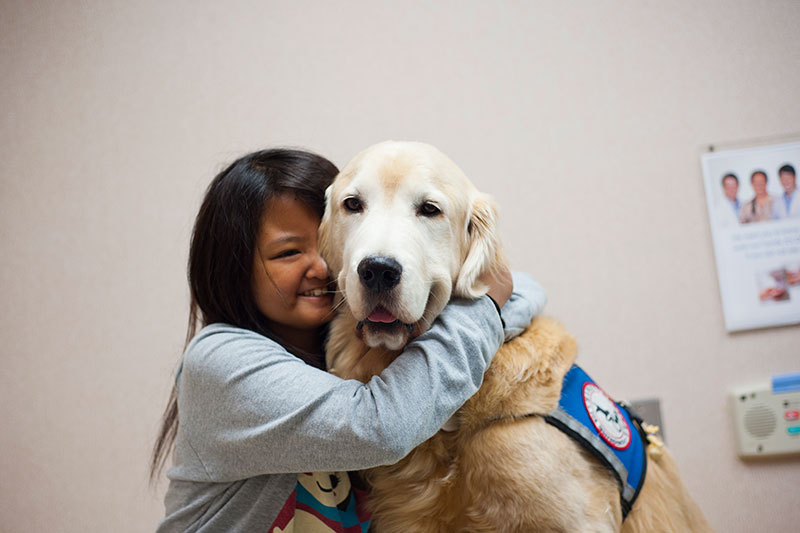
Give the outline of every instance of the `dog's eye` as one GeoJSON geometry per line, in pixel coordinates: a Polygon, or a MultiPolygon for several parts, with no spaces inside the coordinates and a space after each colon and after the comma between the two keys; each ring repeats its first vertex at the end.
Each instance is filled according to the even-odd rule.
{"type": "Polygon", "coordinates": [[[343,206],[345,210],[351,213],[358,213],[363,211],[363,206],[360,200],[356,197],[346,197],[343,202],[343,206]]]}
{"type": "Polygon", "coordinates": [[[438,206],[431,202],[423,202],[418,209],[418,214],[427,217],[434,217],[442,213],[438,206]]]}

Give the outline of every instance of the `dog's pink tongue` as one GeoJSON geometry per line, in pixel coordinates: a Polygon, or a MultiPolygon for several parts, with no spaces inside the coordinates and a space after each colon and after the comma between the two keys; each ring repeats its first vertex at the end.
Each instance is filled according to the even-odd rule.
{"type": "Polygon", "coordinates": [[[389,323],[394,322],[397,318],[382,306],[377,306],[368,317],[368,320],[372,322],[389,323]]]}

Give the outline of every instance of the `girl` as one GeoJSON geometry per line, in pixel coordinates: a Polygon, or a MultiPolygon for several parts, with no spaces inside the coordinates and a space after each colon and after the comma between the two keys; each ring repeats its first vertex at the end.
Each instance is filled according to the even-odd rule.
{"type": "Polygon", "coordinates": [[[502,311],[507,337],[522,330],[545,303],[542,288],[529,277],[515,276],[515,294],[508,275],[488,280],[491,297],[450,303],[429,331],[416,338],[384,373],[367,383],[341,379],[325,372],[323,350],[326,326],[334,311],[327,266],[317,251],[317,230],[324,208],[324,192],[338,170],[324,158],[307,152],[278,149],[255,152],[240,158],[214,178],[207,191],[195,223],[190,250],[188,274],[191,296],[188,340],[152,459],[151,472],[155,477],[174,446],[174,464],[167,474],[170,481],[165,500],[166,514],[157,531],[366,531],[369,522],[364,493],[352,486],[347,471],[394,463],[430,436],[477,390],[488,364],[505,337],[497,310],[509,299],[502,311]],[[203,327],[195,336],[198,321],[203,327]]]}

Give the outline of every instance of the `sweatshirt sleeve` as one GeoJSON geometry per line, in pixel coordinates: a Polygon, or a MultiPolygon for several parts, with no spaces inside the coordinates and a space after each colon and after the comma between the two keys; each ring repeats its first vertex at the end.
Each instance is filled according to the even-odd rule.
{"type": "Polygon", "coordinates": [[[435,432],[480,387],[484,372],[505,337],[497,311],[488,296],[473,300],[452,300],[431,329],[410,343],[404,351],[383,373],[364,384],[354,380],[344,380],[305,364],[273,341],[254,332],[223,325],[208,326],[195,338],[184,356],[178,380],[179,423],[172,479],[224,482],[266,474],[302,472],[357,470],[396,462],[435,432]]]}
{"type": "Polygon", "coordinates": [[[513,293],[501,310],[502,317],[505,325],[504,336],[506,342],[522,333],[530,325],[531,319],[542,312],[547,300],[545,291],[539,283],[530,275],[518,272],[512,272],[513,286],[513,293]]]}

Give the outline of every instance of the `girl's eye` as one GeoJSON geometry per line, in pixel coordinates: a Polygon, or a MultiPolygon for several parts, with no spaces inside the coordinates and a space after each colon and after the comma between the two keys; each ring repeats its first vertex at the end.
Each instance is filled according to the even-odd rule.
{"type": "Polygon", "coordinates": [[[418,207],[418,214],[427,217],[434,217],[442,213],[438,206],[431,202],[427,201],[418,207]]]}
{"type": "Polygon", "coordinates": [[[276,259],[280,258],[289,257],[300,253],[299,250],[291,249],[292,250],[287,250],[282,252],[275,256],[276,259]]]}
{"type": "Polygon", "coordinates": [[[361,202],[357,197],[352,196],[344,199],[343,206],[345,210],[351,213],[358,213],[363,211],[363,206],[361,202]]]}

